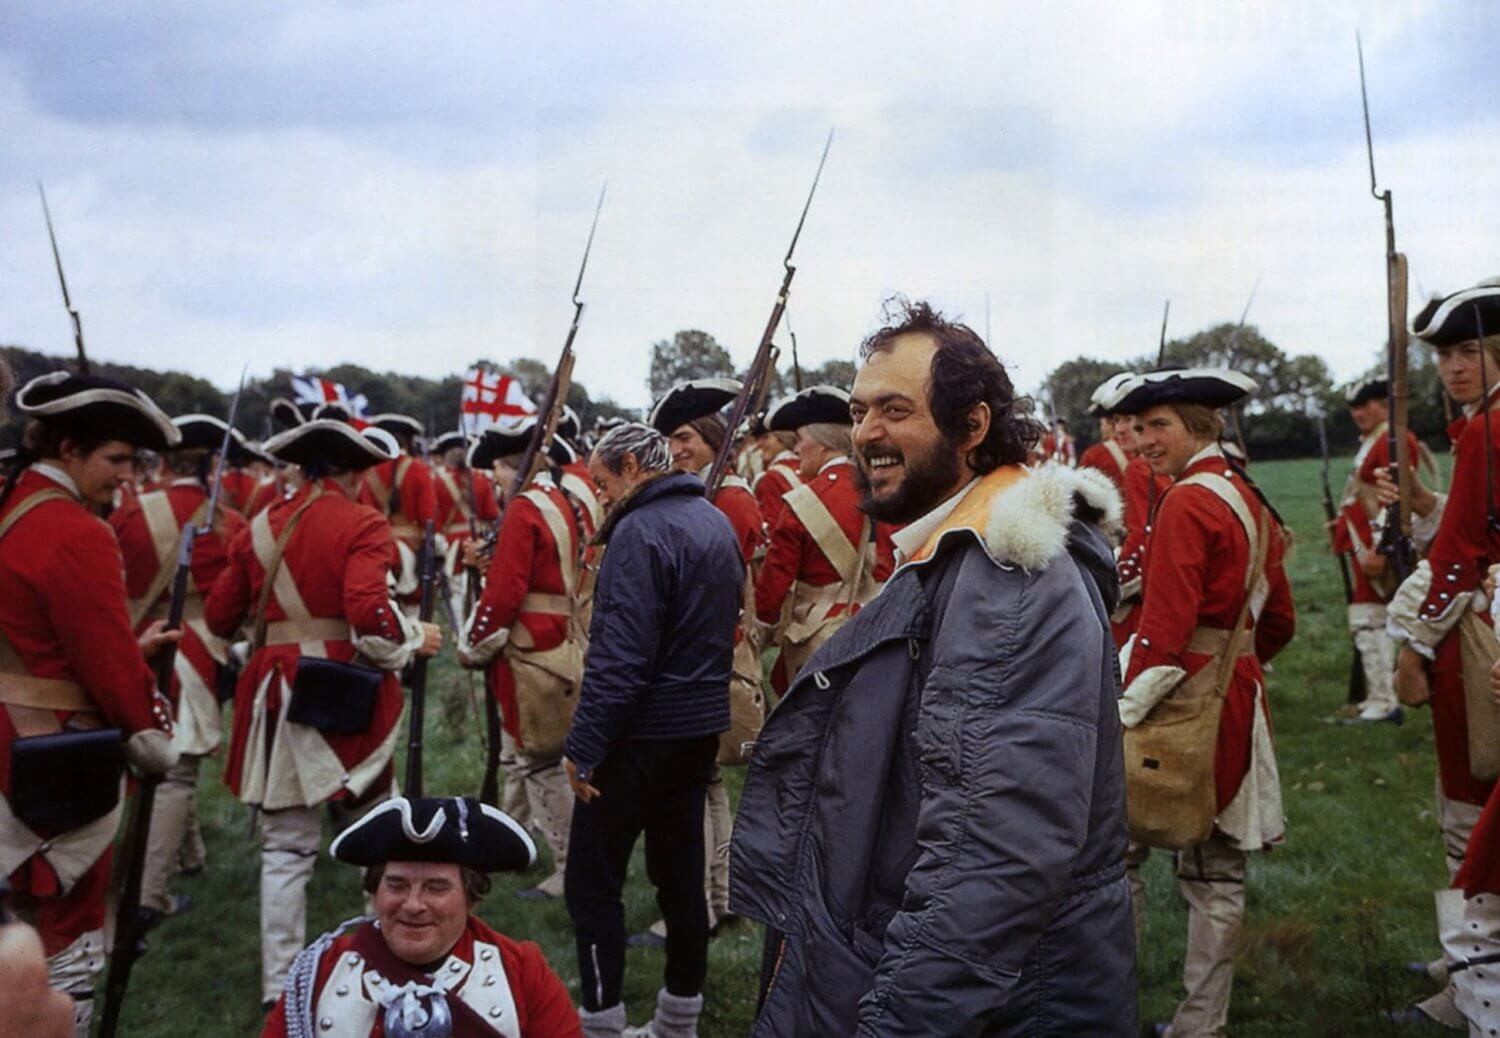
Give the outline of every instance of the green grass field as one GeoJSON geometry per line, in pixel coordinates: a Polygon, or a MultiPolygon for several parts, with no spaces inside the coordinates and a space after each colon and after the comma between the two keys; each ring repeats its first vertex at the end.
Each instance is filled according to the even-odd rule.
{"type": "MultiPolygon", "coordinates": [[[[1403,962],[1437,954],[1431,894],[1445,882],[1433,807],[1433,758],[1430,720],[1424,712],[1409,714],[1405,726],[1343,726],[1334,719],[1345,699],[1350,656],[1339,578],[1322,536],[1317,462],[1291,461],[1260,464],[1253,473],[1295,531],[1297,545],[1288,563],[1299,614],[1297,638],[1276,662],[1269,683],[1289,831],[1285,846],[1251,860],[1248,915],[1235,986],[1230,1033],[1242,1036],[1396,1034],[1377,1014],[1428,993],[1426,982],[1403,972],[1403,962]]],[[[201,876],[177,879],[177,891],[193,896],[195,908],[162,924],[134,975],[121,1033],[152,1038],[253,1035],[259,1033],[258,849],[247,837],[247,810],[227,795],[210,767],[198,801],[211,863],[201,876]]],[[[476,793],[482,769],[481,737],[466,678],[446,654],[431,673],[426,788],[434,794],[476,793]]],[[[1166,1019],[1180,996],[1180,967],[1186,917],[1165,854],[1156,854],[1148,867],[1151,907],[1139,965],[1143,1019],[1166,1019]]],[[[743,923],[712,943],[703,1035],[744,1035],[752,1019],[760,945],[758,931],[743,923]]],[[[509,935],[539,941],[556,970],[576,989],[577,973],[569,920],[561,901],[538,905],[511,896],[546,874],[539,868],[532,876],[500,877],[480,916],[509,935]]],[[[357,870],[321,859],[309,895],[309,937],[362,910],[357,870]]],[[[632,949],[627,964],[626,997],[632,1023],[647,1019],[660,981],[661,953],[632,949]]],[[[630,930],[644,929],[657,915],[638,850],[625,908],[630,930]]],[[[728,780],[736,797],[741,779],[737,771],[728,780]]]]}

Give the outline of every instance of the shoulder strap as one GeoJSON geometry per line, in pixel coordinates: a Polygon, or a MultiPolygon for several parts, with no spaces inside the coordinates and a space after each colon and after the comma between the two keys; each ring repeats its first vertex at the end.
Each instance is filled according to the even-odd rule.
{"type": "Polygon", "coordinates": [[[452,472],[445,466],[435,466],[434,471],[437,477],[449,494],[464,521],[472,521],[474,517],[473,512],[469,505],[467,496],[461,493],[452,472]]]}
{"type": "Polygon", "coordinates": [[[826,506],[808,484],[802,484],[783,494],[783,499],[800,521],[823,553],[847,583],[856,579],[860,556],[826,506]]]}
{"type": "Polygon", "coordinates": [[[375,500],[377,509],[383,514],[388,515],[388,507],[391,496],[391,489],[386,486],[379,473],[379,465],[368,468],[365,477],[366,484],[375,500]]]}
{"type": "Polygon", "coordinates": [[[572,532],[562,512],[546,492],[536,487],[524,492],[522,496],[533,503],[538,509],[557,545],[565,589],[571,602],[576,592],[577,546],[572,532]]]}
{"type": "MultiPolygon", "coordinates": [[[[158,570],[143,597],[129,601],[129,612],[132,628],[136,627],[158,602],[176,576],[178,555],[186,528],[177,528],[175,516],[164,491],[141,496],[141,503],[158,561],[158,570]]],[[[198,506],[186,525],[200,525],[207,513],[207,499],[198,506]]],[[[192,578],[189,574],[189,590],[193,592],[192,578]]]]}
{"type": "Polygon", "coordinates": [[[32,495],[17,505],[13,509],[0,523],[0,540],[19,522],[19,520],[36,507],[49,501],[58,500],[75,500],[72,495],[60,488],[42,490],[32,495]]]}
{"type": "Polygon", "coordinates": [[[265,572],[264,581],[256,610],[253,628],[252,649],[257,649],[264,645],[266,626],[266,615],[273,589],[289,620],[306,620],[311,616],[292,577],[282,567],[284,552],[291,535],[311,504],[322,495],[322,486],[313,489],[308,498],[293,512],[279,537],[272,538],[268,509],[261,512],[251,524],[252,547],[265,572]]]}
{"type": "Polygon", "coordinates": [[[1228,478],[1211,472],[1199,472],[1182,481],[1179,486],[1199,486],[1209,491],[1225,503],[1235,515],[1245,531],[1249,545],[1251,563],[1246,576],[1246,588],[1252,590],[1260,575],[1256,570],[1255,560],[1259,556],[1263,558],[1264,547],[1260,533],[1260,525],[1252,514],[1243,496],[1228,478]]]}
{"type": "Polygon", "coordinates": [[[602,521],[603,513],[595,490],[588,482],[572,472],[564,472],[560,481],[560,486],[570,493],[572,497],[580,503],[589,516],[592,525],[596,530],[602,521]]]}
{"type": "Polygon", "coordinates": [[[1128,460],[1123,449],[1116,441],[1112,440],[1104,440],[1104,446],[1116,464],[1122,476],[1128,464],[1128,460]]]}

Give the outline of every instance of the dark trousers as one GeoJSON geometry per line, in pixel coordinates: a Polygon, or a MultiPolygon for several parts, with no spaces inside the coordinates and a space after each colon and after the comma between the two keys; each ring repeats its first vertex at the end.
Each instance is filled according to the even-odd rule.
{"type": "Polygon", "coordinates": [[[615,747],[595,771],[593,783],[602,793],[590,803],[575,802],[565,874],[565,899],[575,929],[583,1008],[593,1012],[621,1003],[626,941],[622,895],[628,862],[638,837],[644,832],[646,865],[667,930],[664,987],[672,994],[690,998],[701,993],[707,969],[708,915],[704,892],[705,849],[703,831],[705,796],[717,755],[717,735],[686,740],[630,741],[615,747]]]}

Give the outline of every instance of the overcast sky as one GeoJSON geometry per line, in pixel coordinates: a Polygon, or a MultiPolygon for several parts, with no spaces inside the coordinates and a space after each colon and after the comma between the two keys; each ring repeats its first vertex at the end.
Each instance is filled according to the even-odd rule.
{"type": "Polygon", "coordinates": [[[1165,297],[1176,335],[1236,317],[1259,276],[1251,322],[1287,352],[1318,352],[1341,379],[1371,365],[1385,337],[1381,208],[1369,195],[1353,34],[1363,31],[1380,181],[1394,190],[1398,243],[1411,259],[1413,301],[1499,273],[1500,169],[1500,4],[1476,0],[1351,4],[1254,2],[877,4],[380,3],[50,2],[0,7],[0,340],[61,354],[72,351],[34,185],[44,180],[91,353],[101,359],[188,370],[229,386],[247,361],[252,374],[344,362],[431,376],[458,370],[474,358],[554,357],[570,319],[569,291],[601,181],[610,186],[587,279],[576,376],[593,392],[642,406],[650,343],[683,327],[705,328],[747,362],[781,279],[780,263],[830,125],[838,132],[799,250],[790,313],[805,364],[851,356],[891,292],[931,298],[984,332],[987,292],[991,344],[1028,388],[1058,362],[1079,354],[1124,359],[1153,349],[1165,297]]]}

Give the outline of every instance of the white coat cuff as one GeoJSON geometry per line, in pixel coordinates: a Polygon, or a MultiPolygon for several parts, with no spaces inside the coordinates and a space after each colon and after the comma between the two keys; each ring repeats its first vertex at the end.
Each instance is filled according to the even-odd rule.
{"type": "Polygon", "coordinates": [[[396,603],[392,602],[387,606],[401,630],[401,641],[395,641],[376,635],[359,635],[354,640],[355,649],[378,668],[390,671],[399,671],[409,662],[416,649],[422,645],[425,636],[420,622],[406,615],[396,603]]]}
{"type": "Polygon", "coordinates": [[[1122,695],[1119,701],[1119,712],[1122,725],[1127,728],[1133,728],[1142,722],[1158,702],[1174,690],[1186,675],[1185,668],[1164,665],[1149,668],[1136,677],[1122,695]]]}

